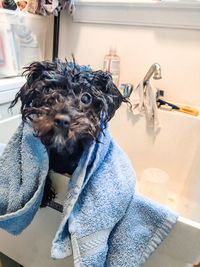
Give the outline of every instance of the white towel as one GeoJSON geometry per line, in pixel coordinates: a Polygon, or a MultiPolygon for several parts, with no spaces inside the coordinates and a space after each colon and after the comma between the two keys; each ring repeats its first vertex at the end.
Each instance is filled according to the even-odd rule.
{"type": "Polygon", "coordinates": [[[150,83],[146,81],[145,86],[143,81],[141,81],[138,85],[138,86],[134,88],[130,99],[132,106],[132,111],[134,115],[136,115],[141,114],[141,115],[145,114],[147,122],[148,127],[153,127],[155,130],[161,127],[160,126],[158,115],[158,112],[156,102],[156,96],[154,91],[150,83]]]}

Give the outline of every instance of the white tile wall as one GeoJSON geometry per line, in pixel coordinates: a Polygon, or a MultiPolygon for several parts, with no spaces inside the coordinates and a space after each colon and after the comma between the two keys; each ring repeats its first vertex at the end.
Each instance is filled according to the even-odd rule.
{"type": "Polygon", "coordinates": [[[90,64],[96,69],[102,68],[104,56],[107,54],[110,46],[115,46],[121,59],[121,69],[120,78],[121,82],[129,82],[135,85],[143,78],[152,63],[157,62],[161,64],[163,79],[158,81],[151,81],[154,86],[163,89],[168,100],[172,100],[188,104],[200,105],[200,30],[168,29],[145,27],[111,25],[79,23],[73,23],[72,18],[63,13],[61,20],[60,43],[60,58],[69,58],[73,52],[79,64],[90,64]]]}

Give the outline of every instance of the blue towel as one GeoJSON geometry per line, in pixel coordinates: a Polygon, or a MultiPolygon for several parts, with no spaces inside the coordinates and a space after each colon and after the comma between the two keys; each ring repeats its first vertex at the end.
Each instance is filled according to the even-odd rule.
{"type": "Polygon", "coordinates": [[[48,170],[48,156],[44,147],[38,139],[33,136],[32,128],[26,123],[22,123],[17,130],[4,150],[0,158],[0,227],[13,234],[19,234],[30,224],[40,205],[43,194],[43,191],[46,177],[48,170]]]}
{"type": "MultiPolygon", "coordinates": [[[[57,259],[67,257],[73,253],[75,267],[77,266],[86,267],[118,267],[122,266],[129,267],[140,267],[169,233],[177,219],[177,215],[173,213],[163,206],[157,204],[136,194],[134,190],[135,186],[135,174],[130,162],[126,155],[111,137],[107,129],[103,133],[99,136],[99,142],[95,142],[84,151],[77,168],[73,174],[69,183],[64,204],[63,218],[53,241],[51,253],[53,258],[57,259]]],[[[20,205],[20,201],[12,205],[15,207],[14,211],[6,208],[9,206],[0,196],[0,226],[12,233],[18,233],[24,229],[29,224],[38,208],[43,190],[44,176],[48,170],[47,155],[45,149],[39,141],[39,140],[31,135],[32,131],[29,126],[22,124],[5,150],[0,161],[0,190],[10,192],[11,199],[6,198],[6,202],[15,202],[15,200],[12,187],[8,187],[2,174],[2,166],[9,157],[13,158],[16,153],[15,162],[20,161],[19,172],[11,163],[9,168],[6,168],[8,177],[13,180],[13,184],[18,183],[18,180],[23,181],[20,174],[25,174],[34,181],[30,184],[26,181],[21,191],[28,192],[26,186],[30,189],[32,185],[35,193],[31,192],[31,194],[19,200],[25,200],[26,204],[20,205]],[[13,221],[8,221],[10,215],[13,221]],[[32,155],[30,161],[29,158],[28,154],[32,155]],[[21,156],[17,159],[19,152],[21,156]],[[24,138],[20,139],[21,134],[24,138]],[[20,148],[15,145],[18,144],[20,148]]],[[[24,184],[20,182],[20,187],[24,184]]]]}
{"type": "Polygon", "coordinates": [[[2,154],[5,148],[5,144],[1,144],[0,142],[0,156],[2,154]]]}

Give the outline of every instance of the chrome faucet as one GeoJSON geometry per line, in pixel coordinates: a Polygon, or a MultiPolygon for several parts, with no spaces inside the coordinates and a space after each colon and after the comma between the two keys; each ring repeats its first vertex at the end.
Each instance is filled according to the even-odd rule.
{"type": "Polygon", "coordinates": [[[146,84],[150,79],[152,76],[153,74],[153,78],[159,80],[157,79],[161,79],[162,78],[161,73],[161,67],[158,63],[154,63],[150,68],[145,76],[143,81],[145,86],[146,84]]]}

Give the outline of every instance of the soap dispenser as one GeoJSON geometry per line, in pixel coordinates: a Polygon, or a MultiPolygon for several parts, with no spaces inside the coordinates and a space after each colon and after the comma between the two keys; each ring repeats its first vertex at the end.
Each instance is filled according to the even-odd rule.
{"type": "Polygon", "coordinates": [[[116,49],[114,49],[110,48],[109,53],[104,57],[104,61],[103,70],[106,71],[110,72],[112,76],[113,81],[117,87],[118,86],[119,86],[120,67],[120,58],[117,54],[116,49]]]}

